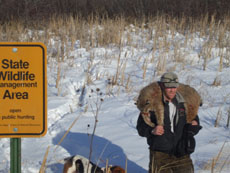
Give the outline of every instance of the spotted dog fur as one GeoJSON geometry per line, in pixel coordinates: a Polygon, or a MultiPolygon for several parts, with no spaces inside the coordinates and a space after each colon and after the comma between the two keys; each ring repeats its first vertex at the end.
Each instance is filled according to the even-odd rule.
{"type": "Polygon", "coordinates": [[[119,166],[111,166],[113,165],[108,166],[108,167],[107,171],[106,168],[101,168],[95,164],[89,161],[88,158],[86,158],[80,155],[74,155],[76,156],[69,157],[64,159],[63,173],[125,173],[125,170],[119,166]],[[89,166],[88,172],[87,170],[88,164],[89,166]]]}

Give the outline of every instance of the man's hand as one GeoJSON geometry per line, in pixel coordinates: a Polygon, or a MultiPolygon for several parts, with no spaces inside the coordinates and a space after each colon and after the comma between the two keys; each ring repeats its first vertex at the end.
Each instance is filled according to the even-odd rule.
{"type": "Polygon", "coordinates": [[[195,120],[194,119],[191,123],[191,125],[198,125],[198,122],[195,120]]]}
{"type": "Polygon", "coordinates": [[[152,130],[152,134],[157,135],[163,135],[164,133],[164,129],[162,125],[158,125],[152,130]]]}

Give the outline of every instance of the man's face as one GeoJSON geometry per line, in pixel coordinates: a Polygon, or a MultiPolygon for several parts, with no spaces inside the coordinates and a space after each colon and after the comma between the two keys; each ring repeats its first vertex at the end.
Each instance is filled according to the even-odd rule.
{"type": "Polygon", "coordinates": [[[164,88],[165,96],[168,101],[170,101],[175,97],[177,90],[177,88],[164,88]]]}

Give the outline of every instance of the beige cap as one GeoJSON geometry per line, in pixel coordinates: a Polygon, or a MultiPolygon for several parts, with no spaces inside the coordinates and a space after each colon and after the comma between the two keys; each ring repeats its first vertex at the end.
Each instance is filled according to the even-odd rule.
{"type": "Polygon", "coordinates": [[[160,82],[164,83],[164,86],[168,88],[172,88],[176,87],[175,88],[179,86],[178,78],[176,74],[172,72],[166,72],[168,73],[164,73],[161,77],[160,82]]]}

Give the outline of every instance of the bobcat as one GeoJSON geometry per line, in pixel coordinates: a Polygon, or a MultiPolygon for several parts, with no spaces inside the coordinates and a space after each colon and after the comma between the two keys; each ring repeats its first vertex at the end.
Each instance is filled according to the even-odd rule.
{"type": "MultiPolygon", "coordinates": [[[[157,82],[154,82],[145,87],[140,91],[139,96],[136,103],[137,107],[140,111],[145,123],[152,127],[155,127],[155,124],[151,122],[150,117],[149,111],[154,111],[156,116],[158,126],[159,125],[164,125],[164,107],[162,101],[162,96],[161,83],[157,82]]],[[[191,123],[191,122],[196,116],[198,112],[198,108],[202,105],[202,100],[200,96],[196,90],[188,85],[182,84],[180,82],[177,92],[178,92],[180,96],[182,96],[184,100],[184,104],[186,112],[187,118],[187,123],[191,123]]]]}

